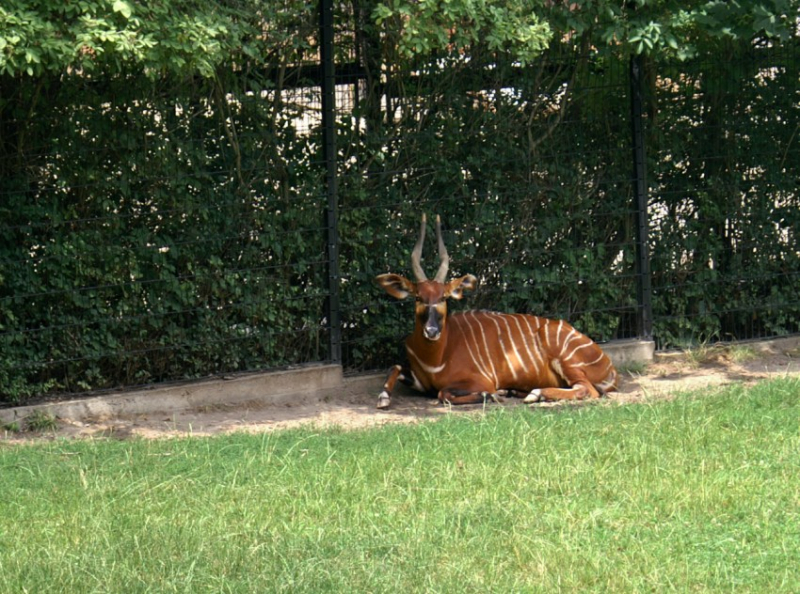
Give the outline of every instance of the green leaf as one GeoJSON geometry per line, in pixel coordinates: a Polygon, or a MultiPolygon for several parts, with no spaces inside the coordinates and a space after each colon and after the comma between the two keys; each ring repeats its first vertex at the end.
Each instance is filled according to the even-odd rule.
{"type": "Polygon", "coordinates": [[[132,8],[129,3],[123,0],[116,0],[113,5],[114,12],[120,13],[125,19],[129,19],[132,15],[132,8]]]}

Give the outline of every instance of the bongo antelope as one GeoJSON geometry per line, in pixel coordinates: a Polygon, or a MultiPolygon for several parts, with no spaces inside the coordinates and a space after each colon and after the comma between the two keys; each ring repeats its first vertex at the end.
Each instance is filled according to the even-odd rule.
{"type": "Polygon", "coordinates": [[[390,296],[401,300],[411,296],[415,298],[415,325],[413,333],[406,339],[407,366],[394,365],[390,371],[377,403],[378,408],[389,408],[393,390],[398,379],[422,392],[437,394],[439,401],[455,404],[478,403],[508,395],[524,397],[526,403],[549,400],[596,398],[616,388],[617,373],[609,358],[596,343],[566,322],[524,314],[507,314],[488,311],[469,311],[448,316],[447,299],[462,299],[464,292],[477,287],[477,278],[470,274],[447,281],[449,257],[442,238],[440,218],[435,219],[440,265],[433,280],[427,279],[420,262],[426,229],[426,218],[423,214],[419,237],[412,252],[411,263],[415,282],[397,274],[381,274],[375,280],[390,296]]]}

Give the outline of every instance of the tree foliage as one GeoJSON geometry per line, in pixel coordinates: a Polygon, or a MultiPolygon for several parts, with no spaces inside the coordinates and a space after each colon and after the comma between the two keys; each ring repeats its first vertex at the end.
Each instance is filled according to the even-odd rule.
{"type": "Polygon", "coordinates": [[[213,77],[220,65],[258,63],[279,51],[284,59],[302,59],[314,34],[313,30],[305,37],[293,35],[300,21],[307,19],[315,4],[301,0],[290,0],[280,4],[240,0],[236,2],[212,3],[201,0],[187,0],[139,3],[126,0],[82,0],[75,2],[60,2],[56,0],[7,0],[0,9],[0,74],[11,76],[23,73],[33,76],[78,72],[85,76],[124,72],[134,72],[152,79],[164,75],[213,77]]]}
{"type": "Polygon", "coordinates": [[[710,39],[750,39],[759,35],[782,41],[788,40],[796,30],[799,4],[796,0],[773,0],[766,2],[707,0],[680,1],[676,0],[633,0],[629,2],[614,0],[505,0],[501,2],[486,0],[390,0],[377,3],[373,18],[389,32],[398,31],[397,45],[404,56],[422,55],[445,50],[470,54],[478,46],[486,46],[489,50],[507,53],[522,64],[529,63],[563,36],[588,34],[594,46],[632,51],[636,53],[665,53],[685,59],[708,50],[707,44],[710,39]]]}

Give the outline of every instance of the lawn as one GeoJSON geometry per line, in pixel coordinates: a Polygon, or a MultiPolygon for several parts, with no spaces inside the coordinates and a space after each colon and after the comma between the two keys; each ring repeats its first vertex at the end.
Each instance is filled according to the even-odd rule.
{"type": "Polygon", "coordinates": [[[586,406],[541,410],[492,408],[484,415],[451,414],[438,421],[353,432],[308,429],[272,433],[147,441],[58,441],[19,446],[0,445],[0,592],[592,592],[677,591],[796,592],[800,590],[800,380],[782,379],[750,386],[736,385],[707,394],[688,394],[651,404],[586,406]]]}

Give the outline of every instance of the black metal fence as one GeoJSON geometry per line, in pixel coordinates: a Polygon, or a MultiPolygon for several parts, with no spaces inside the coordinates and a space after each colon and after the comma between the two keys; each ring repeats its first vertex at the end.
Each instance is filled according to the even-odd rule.
{"type": "MultiPolygon", "coordinates": [[[[703,342],[768,337],[800,332],[800,248],[797,235],[800,221],[800,52],[797,38],[782,46],[738,44],[720,58],[672,64],[578,46],[567,39],[554,44],[537,64],[524,68],[496,56],[445,56],[431,64],[397,60],[356,4],[324,2],[297,16],[291,55],[279,52],[250,69],[237,65],[214,81],[118,78],[89,81],[72,72],[52,81],[14,80],[0,120],[0,400],[13,402],[51,391],[81,391],[320,362],[341,362],[347,372],[382,368],[402,357],[401,339],[411,325],[409,308],[378,292],[372,278],[385,271],[405,273],[421,213],[442,214],[453,274],[476,273],[482,287],[455,307],[480,307],[565,318],[598,340],[654,336],[660,349],[703,342]]],[[[423,264],[435,268],[433,239],[425,248],[423,264]]]]}

